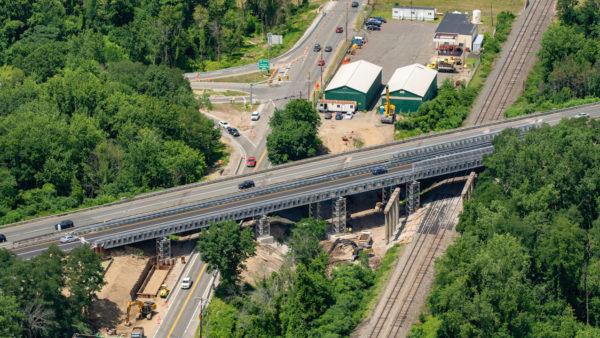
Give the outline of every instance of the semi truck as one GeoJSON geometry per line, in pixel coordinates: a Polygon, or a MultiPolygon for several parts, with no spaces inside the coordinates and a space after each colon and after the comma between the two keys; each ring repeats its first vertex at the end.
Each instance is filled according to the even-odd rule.
{"type": "Polygon", "coordinates": [[[332,113],[338,112],[347,113],[355,113],[357,106],[357,101],[334,100],[330,100],[322,99],[318,103],[318,111],[321,113],[331,112],[332,113]]]}

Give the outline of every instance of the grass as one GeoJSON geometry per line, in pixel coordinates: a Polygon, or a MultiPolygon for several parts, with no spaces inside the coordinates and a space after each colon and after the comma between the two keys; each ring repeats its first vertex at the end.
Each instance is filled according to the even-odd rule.
{"type": "Polygon", "coordinates": [[[270,75],[277,71],[277,69],[274,69],[269,73],[265,71],[260,71],[252,73],[244,74],[236,76],[226,77],[211,79],[211,82],[220,82],[243,83],[253,83],[263,81],[267,79],[270,75]]]}
{"type": "Polygon", "coordinates": [[[194,94],[198,95],[207,94],[213,96],[211,95],[224,96],[245,96],[249,93],[244,92],[231,90],[221,91],[216,91],[212,89],[202,89],[200,90],[196,90],[195,89],[194,94]]]}

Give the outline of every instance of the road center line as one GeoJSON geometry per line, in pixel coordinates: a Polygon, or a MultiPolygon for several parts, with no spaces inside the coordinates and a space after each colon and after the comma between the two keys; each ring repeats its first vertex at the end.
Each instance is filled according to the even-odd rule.
{"type": "Polygon", "coordinates": [[[169,332],[167,338],[170,338],[183,312],[186,307],[189,300],[195,289],[199,283],[200,279],[204,272],[207,266],[206,262],[202,269],[197,278],[194,282],[194,284],[187,297],[175,320],[174,323],[169,332]]]}

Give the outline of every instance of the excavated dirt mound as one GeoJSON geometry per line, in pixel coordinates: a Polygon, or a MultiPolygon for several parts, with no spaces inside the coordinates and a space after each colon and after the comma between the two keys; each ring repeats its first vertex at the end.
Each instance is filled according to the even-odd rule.
{"type": "Polygon", "coordinates": [[[268,276],[272,274],[272,272],[278,272],[283,264],[284,260],[284,255],[288,250],[287,246],[277,243],[269,245],[258,245],[256,248],[256,254],[245,261],[246,270],[241,273],[242,281],[253,285],[260,279],[268,276]]]}

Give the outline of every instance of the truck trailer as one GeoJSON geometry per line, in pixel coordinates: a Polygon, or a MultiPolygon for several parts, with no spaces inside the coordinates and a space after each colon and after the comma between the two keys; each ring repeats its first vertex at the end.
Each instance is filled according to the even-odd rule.
{"type": "Polygon", "coordinates": [[[334,100],[330,100],[322,99],[318,103],[318,112],[323,113],[329,112],[333,113],[337,112],[348,113],[355,113],[357,106],[357,101],[334,100]]]}

